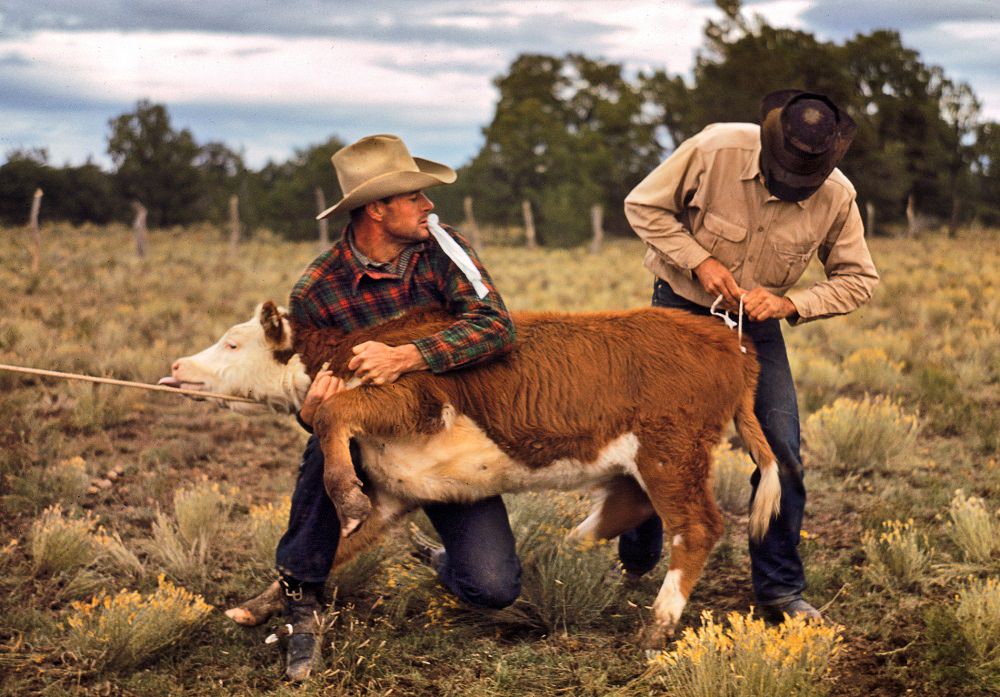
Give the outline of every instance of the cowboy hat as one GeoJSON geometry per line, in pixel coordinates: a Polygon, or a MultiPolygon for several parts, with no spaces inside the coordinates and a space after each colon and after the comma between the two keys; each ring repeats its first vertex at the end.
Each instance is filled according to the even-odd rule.
{"type": "Polygon", "coordinates": [[[808,197],[820,187],[846,152],[857,129],[856,123],[826,96],[794,89],[771,92],[762,99],[760,109],[761,133],[761,167],[768,190],[780,199],[788,201],[801,201],[808,197]]]}
{"type": "Polygon", "coordinates": [[[331,157],[343,195],[340,201],[317,216],[317,220],[359,207],[382,198],[454,182],[457,176],[454,170],[445,165],[420,158],[412,157],[401,139],[394,135],[380,134],[365,137],[356,142],[341,149],[331,157]]]}

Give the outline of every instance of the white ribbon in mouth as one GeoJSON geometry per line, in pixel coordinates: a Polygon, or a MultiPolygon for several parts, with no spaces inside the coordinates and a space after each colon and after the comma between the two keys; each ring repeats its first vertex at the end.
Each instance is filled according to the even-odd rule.
{"type": "Polygon", "coordinates": [[[480,299],[484,298],[490,292],[483,282],[481,273],[467,253],[438,223],[439,217],[433,213],[427,216],[428,229],[446,255],[450,258],[463,273],[471,283],[480,299]]]}

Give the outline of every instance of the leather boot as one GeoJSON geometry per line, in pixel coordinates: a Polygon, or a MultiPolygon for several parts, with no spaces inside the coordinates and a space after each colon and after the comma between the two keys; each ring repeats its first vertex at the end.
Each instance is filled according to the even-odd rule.
{"type": "Polygon", "coordinates": [[[287,639],[286,658],[286,676],[290,681],[298,682],[306,680],[310,675],[314,666],[318,665],[320,657],[320,627],[319,619],[322,610],[319,597],[320,584],[301,583],[294,579],[282,576],[280,582],[285,603],[284,620],[291,628],[287,639]]]}
{"type": "Polygon", "coordinates": [[[794,598],[783,603],[763,606],[759,608],[761,616],[768,622],[775,624],[781,624],[786,617],[797,618],[802,617],[806,619],[825,623],[825,619],[819,611],[807,601],[801,598],[794,598]]]}

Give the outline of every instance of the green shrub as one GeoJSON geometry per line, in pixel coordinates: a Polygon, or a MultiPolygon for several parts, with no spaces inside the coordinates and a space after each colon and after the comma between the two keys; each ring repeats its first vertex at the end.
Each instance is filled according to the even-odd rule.
{"type": "Polygon", "coordinates": [[[884,350],[880,348],[862,348],[854,352],[845,359],[843,366],[849,384],[860,392],[868,392],[884,394],[890,394],[898,392],[903,384],[902,363],[892,361],[884,350]]]}
{"type": "Polygon", "coordinates": [[[807,418],[803,431],[806,450],[818,464],[840,472],[858,473],[883,469],[895,460],[903,460],[911,453],[919,427],[917,417],[905,413],[899,405],[887,398],[879,396],[873,398],[866,395],[861,401],[843,397],[807,418]]]}
{"type": "Polygon", "coordinates": [[[76,456],[71,458],[60,460],[43,467],[39,464],[26,468],[19,476],[13,477],[11,489],[25,508],[36,510],[57,503],[69,506],[80,505],[85,501],[92,479],[83,457],[76,456]]]}
{"type": "Polygon", "coordinates": [[[791,352],[790,357],[792,372],[795,377],[795,383],[798,399],[804,412],[809,413],[815,411],[835,398],[844,377],[838,365],[831,360],[814,352],[806,350],[791,352]]]}
{"type": "Polygon", "coordinates": [[[1000,551],[1000,526],[995,515],[988,511],[983,500],[977,497],[967,497],[959,489],[950,503],[949,510],[950,525],[949,530],[952,539],[961,550],[966,560],[979,563],[987,562],[1000,551]]]}
{"type": "Polygon", "coordinates": [[[750,495],[749,477],[756,467],[745,451],[733,451],[728,442],[723,442],[715,450],[713,454],[713,488],[715,499],[719,506],[730,513],[741,514],[746,512],[750,495]]]}
{"type": "Polygon", "coordinates": [[[146,662],[165,649],[181,641],[204,621],[211,609],[202,598],[172,584],[160,575],[158,589],[150,595],[124,590],[115,594],[99,593],[88,602],[74,602],[65,616],[66,629],[65,647],[87,670],[117,672],[131,670],[146,662]]]}
{"type": "Polygon", "coordinates": [[[131,413],[131,397],[118,388],[101,388],[98,384],[82,385],[73,383],[68,388],[75,399],[75,405],[69,417],[69,424],[72,428],[91,433],[98,432],[127,421],[131,413]]]}
{"type": "Polygon", "coordinates": [[[290,497],[285,496],[277,506],[270,503],[262,505],[251,505],[249,511],[250,524],[249,529],[252,550],[256,561],[266,561],[267,566],[272,566],[276,547],[281,537],[287,529],[290,506],[290,497]]]}
{"type": "Polygon", "coordinates": [[[660,653],[651,659],[648,673],[662,684],[673,697],[814,697],[826,694],[830,687],[825,682],[831,661],[840,649],[840,628],[794,617],[777,626],[768,626],[761,620],[734,612],[728,615],[728,628],[715,622],[710,612],[705,611],[699,629],[687,628],[672,650],[660,653]]]}
{"type": "Polygon", "coordinates": [[[200,538],[204,539],[206,544],[217,537],[225,524],[232,506],[231,498],[221,490],[218,484],[204,482],[189,488],[176,491],[173,497],[174,508],[177,530],[186,542],[193,544],[200,538]]]}
{"type": "Polygon", "coordinates": [[[983,682],[994,690],[1000,690],[1000,583],[997,578],[989,578],[985,580],[973,580],[959,592],[955,612],[959,630],[972,652],[969,662],[970,668],[983,682]]]}
{"type": "Polygon", "coordinates": [[[95,539],[92,533],[98,523],[90,511],[82,516],[66,515],[60,505],[56,504],[43,512],[32,524],[30,534],[30,550],[33,571],[37,574],[52,575],[74,571],[91,563],[96,555],[95,539]]]}
{"type": "Polygon", "coordinates": [[[915,529],[912,520],[905,521],[893,520],[883,522],[879,532],[869,530],[862,534],[862,543],[866,558],[864,574],[869,581],[880,587],[908,589],[919,585],[926,576],[931,560],[931,553],[926,536],[915,529]]]}
{"type": "Polygon", "coordinates": [[[193,541],[188,541],[179,530],[175,522],[168,516],[158,511],[152,527],[152,538],[148,545],[149,554],[159,561],[164,571],[172,577],[192,587],[203,588],[209,576],[208,556],[209,552],[209,538],[197,534],[193,541]]]}

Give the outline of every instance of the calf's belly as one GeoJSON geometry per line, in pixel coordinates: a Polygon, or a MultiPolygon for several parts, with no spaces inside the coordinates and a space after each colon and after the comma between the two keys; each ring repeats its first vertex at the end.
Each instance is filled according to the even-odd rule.
{"type": "Polygon", "coordinates": [[[418,503],[442,501],[470,501],[506,492],[554,489],[575,489],[602,482],[621,474],[634,474],[639,441],[633,433],[625,433],[608,442],[593,461],[582,461],[571,457],[555,459],[545,466],[532,468],[510,457],[469,417],[458,414],[441,432],[428,436],[415,435],[391,439],[373,436],[358,436],[363,467],[378,487],[403,500],[418,503]]]}

